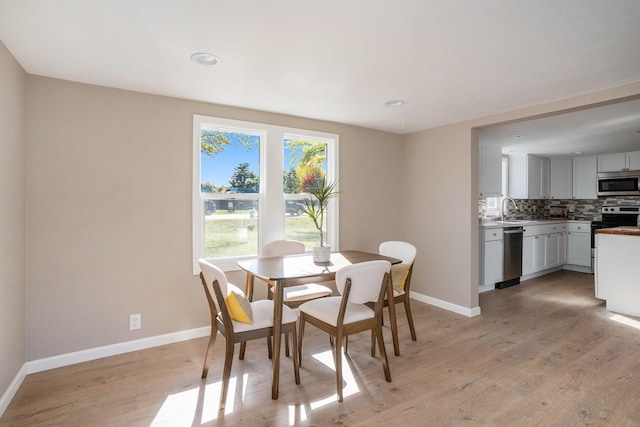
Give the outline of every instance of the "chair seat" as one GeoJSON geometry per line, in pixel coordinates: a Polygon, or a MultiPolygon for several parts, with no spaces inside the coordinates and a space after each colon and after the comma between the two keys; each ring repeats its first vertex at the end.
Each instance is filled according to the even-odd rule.
{"type": "MultiPolygon", "coordinates": [[[[288,302],[301,301],[313,299],[331,295],[333,291],[329,288],[325,286],[314,283],[305,284],[287,287],[283,288],[283,301],[288,302]]],[[[273,292],[273,288],[270,288],[270,292],[273,292]]]]}
{"type": "MultiPolygon", "coordinates": [[[[335,297],[331,297],[312,300],[303,304],[299,308],[300,311],[333,326],[337,326],[337,320],[342,300],[340,295],[335,297]]],[[[360,304],[347,303],[344,321],[344,325],[367,319],[373,318],[375,315],[374,311],[368,307],[360,304]]]]}
{"type": "MultiPolygon", "coordinates": [[[[273,325],[273,320],[274,306],[272,300],[259,300],[250,303],[253,315],[253,323],[250,324],[236,321],[232,319],[233,327],[236,333],[260,329],[274,326],[273,325]]],[[[296,312],[287,306],[283,306],[282,325],[297,322],[297,316],[296,312]]],[[[217,316],[222,316],[219,312],[217,316]]]]}

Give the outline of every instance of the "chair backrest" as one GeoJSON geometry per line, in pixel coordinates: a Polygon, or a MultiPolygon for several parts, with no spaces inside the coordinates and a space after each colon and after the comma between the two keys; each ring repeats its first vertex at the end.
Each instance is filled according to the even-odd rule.
{"type": "Polygon", "coordinates": [[[203,284],[205,287],[205,292],[209,301],[210,309],[215,310],[215,314],[212,310],[212,315],[214,318],[216,314],[221,311],[223,307],[226,307],[224,301],[218,301],[214,287],[214,282],[217,281],[221,296],[224,300],[228,292],[228,288],[226,276],[224,272],[216,266],[208,262],[204,259],[199,259],[199,263],[203,279],[203,284]],[[211,307],[212,302],[214,306],[211,307]]]}
{"type": "Polygon", "coordinates": [[[396,258],[402,259],[402,264],[412,264],[414,261],[416,256],[417,250],[415,246],[407,242],[401,241],[387,241],[379,244],[379,254],[396,258]]]}
{"type": "Polygon", "coordinates": [[[392,278],[393,288],[399,292],[407,291],[408,292],[410,284],[410,279],[412,271],[412,266],[416,256],[417,250],[415,246],[407,242],[401,241],[387,241],[379,244],[379,254],[401,259],[403,263],[393,265],[391,274],[392,278]]]}
{"type": "Polygon", "coordinates": [[[303,243],[298,241],[290,240],[277,240],[268,243],[262,246],[262,257],[266,258],[271,257],[282,256],[296,254],[301,254],[305,252],[305,247],[303,243]]]}
{"type": "Polygon", "coordinates": [[[390,272],[391,263],[384,260],[377,260],[353,264],[339,269],[336,273],[336,287],[342,296],[347,279],[351,279],[351,286],[348,298],[349,303],[362,304],[369,302],[375,302],[379,298],[385,274],[390,272]]]}

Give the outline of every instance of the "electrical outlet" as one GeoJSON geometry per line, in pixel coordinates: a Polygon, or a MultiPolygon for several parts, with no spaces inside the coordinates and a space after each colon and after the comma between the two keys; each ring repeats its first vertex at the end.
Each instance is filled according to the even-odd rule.
{"type": "Polygon", "coordinates": [[[141,314],[131,314],[130,317],[130,330],[134,330],[141,329],[141,314]]]}

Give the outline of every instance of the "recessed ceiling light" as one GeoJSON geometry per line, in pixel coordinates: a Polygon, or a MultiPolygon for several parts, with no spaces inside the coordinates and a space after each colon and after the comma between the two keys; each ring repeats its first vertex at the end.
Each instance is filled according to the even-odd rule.
{"type": "Polygon", "coordinates": [[[582,154],[582,151],[574,151],[576,152],[572,152],[571,154],[582,154]]]}
{"type": "Polygon", "coordinates": [[[219,61],[219,60],[215,55],[207,53],[201,52],[199,53],[195,53],[191,55],[191,59],[195,62],[201,65],[211,66],[216,65],[219,61]]]}
{"type": "Polygon", "coordinates": [[[520,139],[524,138],[524,134],[513,134],[512,133],[511,138],[516,139],[520,139]]]}
{"type": "Polygon", "coordinates": [[[401,100],[393,100],[385,102],[385,105],[389,107],[397,107],[401,106],[405,104],[405,101],[401,100]]]}

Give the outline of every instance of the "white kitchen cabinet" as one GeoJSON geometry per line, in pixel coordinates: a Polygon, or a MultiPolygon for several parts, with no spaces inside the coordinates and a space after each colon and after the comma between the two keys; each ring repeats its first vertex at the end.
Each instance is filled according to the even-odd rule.
{"type": "Polygon", "coordinates": [[[593,157],[581,157],[573,158],[573,199],[597,199],[597,158],[592,156],[593,157]]]}
{"type": "Polygon", "coordinates": [[[483,264],[482,284],[486,286],[501,282],[503,278],[503,231],[500,227],[496,229],[488,229],[484,230],[483,249],[483,254],[482,256],[483,264]]]}
{"type": "Polygon", "coordinates": [[[556,233],[551,233],[546,236],[545,245],[545,258],[544,269],[556,267],[564,264],[566,259],[566,247],[567,237],[565,232],[560,232],[556,233]]]}
{"type": "Polygon", "coordinates": [[[545,251],[546,240],[545,239],[545,235],[534,235],[533,248],[533,272],[537,272],[545,269],[546,258],[545,251]]]}
{"type": "Polygon", "coordinates": [[[536,236],[524,236],[523,239],[523,252],[522,275],[526,276],[534,272],[534,242],[536,236]]]}
{"type": "Polygon", "coordinates": [[[513,198],[522,199],[543,199],[549,197],[549,176],[550,162],[548,158],[543,158],[529,155],[509,156],[509,196],[513,198]]]}
{"type": "Polygon", "coordinates": [[[598,156],[597,161],[598,161],[598,165],[597,172],[608,172],[621,171],[626,169],[626,157],[624,153],[619,153],[617,154],[613,154],[598,156]]]}
{"type": "Polygon", "coordinates": [[[502,155],[500,147],[487,145],[480,145],[479,150],[480,163],[479,192],[481,197],[502,197],[502,155]]]}
{"type": "Polygon", "coordinates": [[[629,153],[621,153],[598,156],[598,172],[614,172],[628,170],[640,170],[640,152],[633,152],[629,153]]]}
{"type": "Polygon", "coordinates": [[[572,159],[568,158],[552,158],[550,161],[550,199],[571,199],[573,196],[573,172],[572,159]]]}
{"type": "Polygon", "coordinates": [[[627,153],[627,168],[630,170],[640,170],[640,152],[634,152],[630,153],[627,153]]]}
{"type": "Polygon", "coordinates": [[[523,240],[523,255],[522,274],[525,276],[545,270],[563,265],[566,261],[566,248],[567,242],[566,227],[566,223],[560,223],[556,224],[534,225],[524,227],[523,240]]]}
{"type": "Polygon", "coordinates": [[[640,263],[638,263],[638,255],[640,251],[640,235],[599,234],[595,235],[597,240],[596,275],[596,298],[606,299],[606,309],[611,311],[636,317],[640,317],[640,288],[638,280],[640,276],[640,263]]]}
{"type": "Polygon", "coordinates": [[[567,264],[576,265],[591,268],[591,237],[590,222],[582,222],[578,223],[568,223],[567,250],[567,264]]]}

